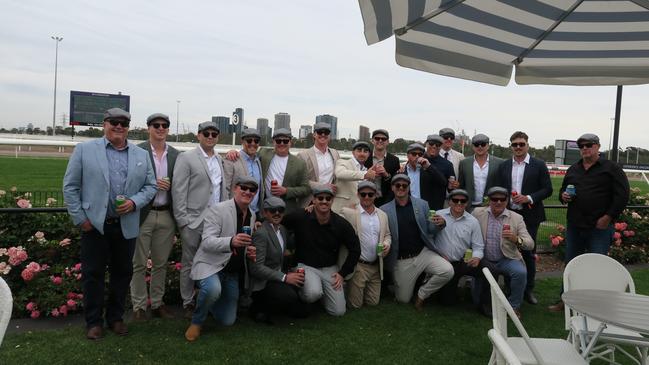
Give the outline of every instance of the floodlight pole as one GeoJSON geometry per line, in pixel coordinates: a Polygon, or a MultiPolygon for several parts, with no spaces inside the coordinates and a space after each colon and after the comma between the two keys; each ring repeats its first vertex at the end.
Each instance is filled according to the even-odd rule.
{"type": "Polygon", "coordinates": [[[51,36],[51,39],[55,40],[56,45],[55,58],[55,69],[54,88],[54,92],[53,115],[53,126],[52,136],[56,135],[55,134],[56,116],[56,106],[57,88],[57,84],[58,62],[58,46],[61,41],[64,38],[56,36],[51,36]]]}
{"type": "Polygon", "coordinates": [[[177,100],[177,115],[176,132],[176,142],[179,142],[179,106],[181,101],[179,100],[177,100]]]}

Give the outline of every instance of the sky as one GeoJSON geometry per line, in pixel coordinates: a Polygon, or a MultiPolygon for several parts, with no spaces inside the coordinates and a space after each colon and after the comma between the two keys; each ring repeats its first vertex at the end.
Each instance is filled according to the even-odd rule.
{"type": "MultiPolygon", "coordinates": [[[[131,112],[135,126],[145,126],[145,117],[156,112],[168,113],[175,127],[178,106],[180,130],[195,131],[198,123],[219,115],[230,116],[236,107],[243,107],[246,124],[255,127],[257,118],[268,118],[272,122],[275,113],[289,112],[294,135],[301,124],[314,124],[316,114],[330,114],[338,117],[339,136],[357,138],[359,125],[387,129],[393,138],[422,139],[446,126],[468,134],[485,133],[497,144],[506,145],[512,132],[523,129],[530,137],[530,143],[534,148],[554,144],[554,139],[574,139],[586,132],[599,134],[604,150],[608,147],[615,110],[616,87],[536,86],[518,86],[512,81],[507,88],[420,72],[398,66],[394,59],[394,38],[367,47],[363,32],[363,24],[357,0],[308,1],[298,0],[259,1],[124,1],[96,2],[78,1],[0,0],[0,117],[0,127],[24,127],[30,122],[39,127],[52,126],[55,42],[50,36],[60,36],[58,65],[57,123],[61,123],[62,113],[69,113],[69,91],[74,90],[131,95],[131,112]]],[[[621,116],[620,147],[637,146],[649,149],[649,125],[646,121],[649,86],[624,86],[621,116]]]]}

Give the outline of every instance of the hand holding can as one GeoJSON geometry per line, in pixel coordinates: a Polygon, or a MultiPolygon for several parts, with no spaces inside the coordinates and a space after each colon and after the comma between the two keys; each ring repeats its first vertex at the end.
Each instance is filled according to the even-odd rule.
{"type": "Polygon", "coordinates": [[[251,235],[252,231],[251,232],[251,227],[248,225],[242,227],[242,233],[249,235],[251,235]]]}
{"type": "Polygon", "coordinates": [[[118,207],[122,205],[126,202],[127,198],[125,195],[117,195],[115,199],[115,203],[116,207],[118,207]]]}

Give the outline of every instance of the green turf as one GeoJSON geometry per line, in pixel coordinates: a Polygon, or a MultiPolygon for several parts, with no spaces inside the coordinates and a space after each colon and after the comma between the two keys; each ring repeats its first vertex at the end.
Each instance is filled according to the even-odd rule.
{"type": "MultiPolygon", "coordinates": [[[[275,326],[259,325],[246,318],[240,318],[232,328],[222,328],[211,322],[205,326],[203,336],[195,343],[188,343],[182,338],[187,323],[181,319],[168,321],[155,320],[130,325],[130,333],[127,337],[119,338],[111,334],[96,343],[84,340],[82,328],[48,331],[40,331],[7,336],[2,346],[2,361],[8,364],[60,363],[145,364],[206,364],[210,363],[301,364],[348,364],[363,363],[394,364],[487,364],[491,349],[486,333],[491,326],[491,321],[475,312],[466,304],[450,308],[429,304],[423,313],[416,312],[411,305],[396,304],[385,299],[378,307],[351,311],[341,318],[335,318],[322,314],[303,320],[280,319],[275,326]]],[[[541,301],[538,306],[523,305],[523,323],[531,336],[565,338],[566,333],[563,329],[563,313],[550,313],[545,308],[558,297],[560,281],[556,278],[538,281],[536,292],[541,301]]],[[[649,269],[633,272],[638,293],[649,294],[649,269]]]]}
{"type": "Polygon", "coordinates": [[[0,190],[9,190],[12,186],[16,186],[20,191],[60,191],[62,188],[62,182],[67,164],[67,159],[63,158],[44,158],[24,157],[16,158],[0,156],[0,169],[3,173],[0,176],[0,190]]]}

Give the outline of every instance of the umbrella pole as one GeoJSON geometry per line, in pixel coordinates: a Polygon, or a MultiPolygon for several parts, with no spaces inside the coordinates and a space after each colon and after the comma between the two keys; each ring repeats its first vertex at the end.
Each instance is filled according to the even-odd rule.
{"type": "Polygon", "coordinates": [[[621,107],[623,86],[618,84],[617,88],[617,92],[615,113],[615,117],[613,135],[613,143],[611,151],[611,161],[617,162],[619,153],[618,148],[619,133],[620,119],[621,107]]]}

